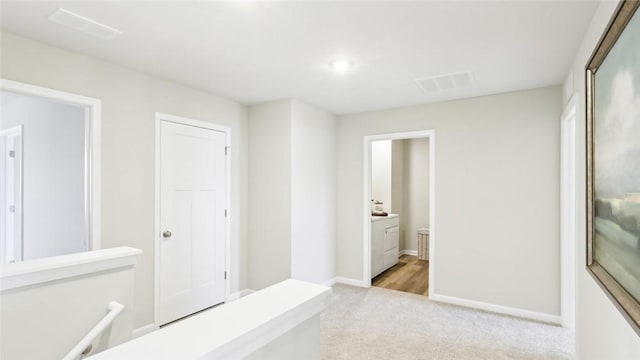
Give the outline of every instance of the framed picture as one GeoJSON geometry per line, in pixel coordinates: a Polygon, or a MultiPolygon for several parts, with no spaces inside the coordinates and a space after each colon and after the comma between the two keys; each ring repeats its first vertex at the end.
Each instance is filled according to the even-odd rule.
{"type": "Polygon", "coordinates": [[[587,268],[634,329],[640,336],[640,21],[639,0],[622,0],[586,66],[587,138],[587,268]]]}

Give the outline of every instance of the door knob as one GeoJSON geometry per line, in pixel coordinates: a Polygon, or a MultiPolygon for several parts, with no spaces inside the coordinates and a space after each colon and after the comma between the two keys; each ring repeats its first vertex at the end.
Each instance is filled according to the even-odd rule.
{"type": "Polygon", "coordinates": [[[165,230],[162,234],[162,235],[164,238],[168,238],[172,236],[172,235],[171,231],[167,230],[165,230]]]}

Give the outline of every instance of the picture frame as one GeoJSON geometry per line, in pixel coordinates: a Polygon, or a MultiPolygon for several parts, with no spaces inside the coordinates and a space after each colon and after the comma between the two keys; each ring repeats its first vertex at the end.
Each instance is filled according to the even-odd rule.
{"type": "Polygon", "coordinates": [[[640,336],[640,44],[640,26],[640,0],[621,0],[585,68],[586,76],[586,116],[587,202],[586,221],[587,225],[586,268],[634,330],[640,336]],[[630,108],[625,105],[629,98],[632,104],[639,104],[630,108]]]}

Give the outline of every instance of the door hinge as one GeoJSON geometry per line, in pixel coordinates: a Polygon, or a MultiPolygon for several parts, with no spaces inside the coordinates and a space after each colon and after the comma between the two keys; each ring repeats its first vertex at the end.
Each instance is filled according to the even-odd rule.
{"type": "Polygon", "coordinates": [[[230,146],[225,146],[225,155],[228,155],[228,152],[230,148],[230,146]]]}
{"type": "Polygon", "coordinates": [[[15,158],[15,152],[14,150],[10,150],[9,153],[9,157],[11,158],[15,158]]]}
{"type": "Polygon", "coordinates": [[[226,281],[227,277],[227,273],[225,270],[224,274],[224,278],[226,281]]]}
{"type": "Polygon", "coordinates": [[[228,215],[227,209],[226,208],[224,211],[225,219],[228,215]]]}
{"type": "Polygon", "coordinates": [[[9,208],[9,212],[14,213],[15,211],[15,205],[10,205],[9,208]]]}

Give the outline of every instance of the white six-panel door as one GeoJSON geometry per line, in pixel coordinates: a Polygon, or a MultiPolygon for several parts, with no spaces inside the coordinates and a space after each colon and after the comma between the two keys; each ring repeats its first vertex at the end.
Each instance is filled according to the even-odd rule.
{"type": "Polygon", "coordinates": [[[160,263],[159,306],[160,326],[198,311],[223,302],[225,294],[225,252],[226,161],[225,156],[226,134],[223,132],[161,120],[160,171],[160,263]]]}

